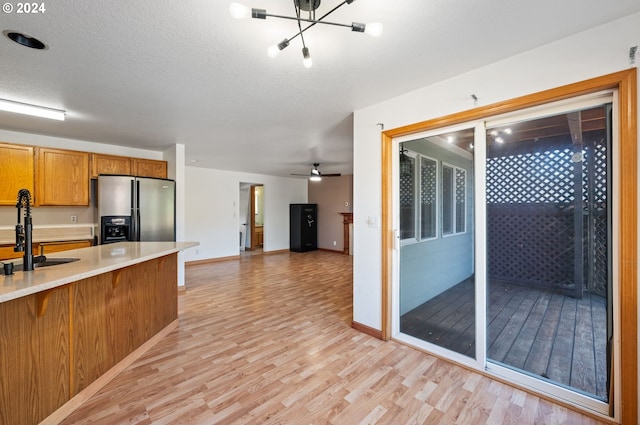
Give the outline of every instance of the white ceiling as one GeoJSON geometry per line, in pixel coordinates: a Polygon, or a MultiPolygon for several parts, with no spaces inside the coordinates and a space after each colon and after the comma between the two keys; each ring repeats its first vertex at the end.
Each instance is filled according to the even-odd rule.
{"type": "MultiPolygon", "coordinates": [[[[383,22],[383,37],[375,38],[338,27],[319,24],[304,34],[314,62],[312,69],[303,68],[299,36],[275,60],[266,56],[266,47],[298,32],[295,22],[273,18],[238,21],[229,16],[229,0],[135,0],[57,0],[43,2],[47,11],[37,14],[0,13],[0,31],[16,31],[38,38],[48,46],[47,51],[25,48],[0,35],[0,98],[67,110],[67,121],[60,122],[0,112],[0,128],[160,151],[178,142],[185,145],[188,165],[284,176],[308,172],[312,162],[320,162],[323,173],[352,173],[352,111],[639,11],[639,0],[547,0],[525,1],[501,0],[358,0],[341,8],[327,19],[336,22],[383,22]]],[[[246,5],[289,16],[294,14],[292,0],[245,0],[246,5]]],[[[323,0],[318,13],[322,14],[338,4],[339,0],[323,0]]]]}

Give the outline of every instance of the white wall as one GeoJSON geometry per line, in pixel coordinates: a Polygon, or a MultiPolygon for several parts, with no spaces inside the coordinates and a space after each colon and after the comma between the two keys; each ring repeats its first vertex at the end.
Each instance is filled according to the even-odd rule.
{"type": "Polygon", "coordinates": [[[307,179],[278,177],[247,173],[191,167],[186,167],[186,240],[198,241],[201,245],[185,252],[186,261],[190,261],[235,256],[239,255],[239,226],[241,221],[240,214],[240,182],[248,182],[264,185],[264,252],[289,249],[289,203],[307,203],[307,179]]]}
{"type": "Polygon", "coordinates": [[[381,131],[377,123],[383,123],[386,130],[474,108],[470,95],[475,94],[479,99],[478,106],[485,105],[596,77],[629,68],[628,51],[631,46],[640,45],[640,12],[630,16],[470,72],[357,111],[354,117],[354,321],[381,331],[381,228],[368,226],[367,217],[381,217],[381,131]]]}
{"type": "Polygon", "coordinates": [[[386,130],[474,108],[471,93],[479,98],[478,106],[486,105],[620,71],[640,64],[640,55],[636,55],[636,65],[630,65],[628,54],[630,47],[640,45],[640,12],[629,16],[475,70],[354,112],[354,212],[353,321],[378,330],[382,330],[381,255],[381,228],[368,225],[367,217],[381,217],[381,131],[377,123],[383,123],[386,130]]]}
{"type": "MultiPolygon", "coordinates": [[[[184,237],[185,233],[185,214],[186,206],[185,187],[186,183],[185,172],[185,146],[182,144],[176,144],[163,152],[163,159],[167,161],[168,165],[167,169],[168,178],[175,180],[176,188],[175,210],[176,234],[176,241],[185,241],[184,237]]],[[[182,251],[178,253],[178,286],[181,287],[185,285],[185,271],[184,269],[185,255],[182,251]]]]}

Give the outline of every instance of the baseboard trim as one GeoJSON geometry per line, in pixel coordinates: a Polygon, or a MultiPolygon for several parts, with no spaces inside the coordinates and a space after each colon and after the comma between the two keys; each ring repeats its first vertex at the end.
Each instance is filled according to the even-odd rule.
{"type": "Polygon", "coordinates": [[[319,251],[321,251],[335,253],[343,254],[343,250],[336,250],[324,248],[318,248],[319,251]]]}
{"type": "Polygon", "coordinates": [[[41,425],[57,425],[61,422],[76,410],[85,402],[99,391],[122,372],[178,326],[178,319],[176,319],[143,344],[97,379],[77,394],[67,402],[38,424],[41,425]]]}
{"type": "Polygon", "coordinates": [[[240,255],[233,255],[235,256],[222,257],[212,258],[200,260],[196,260],[190,261],[185,262],[185,266],[199,265],[203,264],[214,263],[223,261],[234,260],[240,259],[240,255]]]}
{"type": "Polygon", "coordinates": [[[289,251],[289,249],[283,249],[279,250],[275,250],[267,251],[263,251],[263,255],[270,255],[277,254],[288,253],[289,251]]]}
{"type": "Polygon", "coordinates": [[[382,331],[378,330],[357,322],[353,321],[352,322],[351,326],[355,329],[371,336],[382,340],[383,339],[382,335],[382,331]]]}

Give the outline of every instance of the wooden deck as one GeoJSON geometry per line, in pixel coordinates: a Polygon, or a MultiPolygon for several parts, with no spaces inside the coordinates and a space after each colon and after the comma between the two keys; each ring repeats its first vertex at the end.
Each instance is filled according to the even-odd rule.
{"type": "MultiPolygon", "coordinates": [[[[525,371],[597,397],[607,400],[606,355],[606,300],[598,295],[585,294],[582,300],[548,291],[500,282],[492,282],[489,286],[487,347],[490,361],[525,371]]],[[[401,332],[469,356],[475,356],[474,283],[470,278],[402,316],[401,321],[401,332]]]]}

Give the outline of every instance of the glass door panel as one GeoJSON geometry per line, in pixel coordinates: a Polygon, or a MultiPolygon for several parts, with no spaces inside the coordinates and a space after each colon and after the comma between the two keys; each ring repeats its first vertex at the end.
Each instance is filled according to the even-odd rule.
{"type": "Polygon", "coordinates": [[[611,185],[611,152],[610,104],[576,111],[502,125],[487,130],[486,186],[487,278],[487,357],[489,361],[605,402],[609,400],[610,355],[609,346],[612,332],[610,251],[611,243],[610,201],[611,185]]]}
{"type": "Polygon", "coordinates": [[[474,197],[473,166],[474,155],[473,150],[474,128],[436,135],[401,143],[399,155],[399,223],[401,243],[399,261],[400,268],[399,285],[399,329],[401,333],[472,358],[476,357],[475,313],[476,309],[475,283],[473,211],[474,197]]]}

